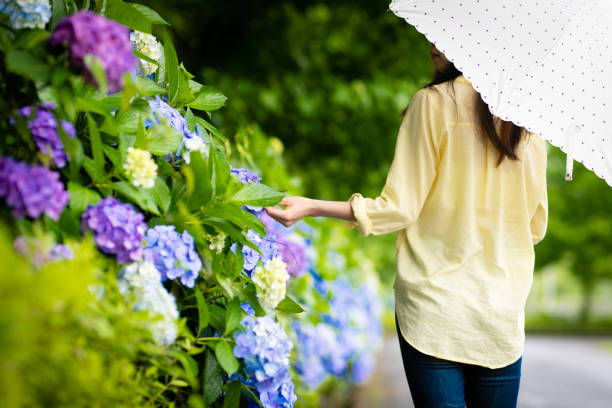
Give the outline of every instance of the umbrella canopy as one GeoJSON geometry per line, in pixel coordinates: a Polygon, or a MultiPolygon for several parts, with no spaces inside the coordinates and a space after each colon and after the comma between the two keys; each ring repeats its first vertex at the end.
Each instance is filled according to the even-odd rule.
{"type": "Polygon", "coordinates": [[[573,156],[612,186],[612,29],[612,0],[393,0],[389,9],[420,31],[446,55],[473,85],[494,115],[524,127],[562,149],[568,156],[568,164],[573,156]]]}

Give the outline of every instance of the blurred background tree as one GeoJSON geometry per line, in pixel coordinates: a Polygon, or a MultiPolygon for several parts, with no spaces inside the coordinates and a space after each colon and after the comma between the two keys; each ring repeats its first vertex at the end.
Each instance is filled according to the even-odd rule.
{"type": "MultiPolygon", "coordinates": [[[[407,105],[412,94],[431,78],[433,70],[429,57],[429,43],[420,33],[387,10],[389,0],[246,0],[201,2],[196,0],[140,0],[158,10],[173,26],[185,64],[208,84],[216,87],[229,97],[226,108],[219,111],[212,119],[230,138],[239,137],[242,144],[258,132],[278,139],[277,148],[285,148],[284,156],[293,178],[285,177],[287,184],[273,186],[320,199],[345,200],[356,190],[371,198],[379,194],[391,162],[402,109],[407,105]]],[[[588,322],[597,288],[612,280],[612,221],[608,212],[612,205],[612,188],[578,164],[573,183],[563,181],[564,154],[549,145],[549,205],[550,219],[547,236],[535,249],[538,271],[545,265],[556,265],[559,270],[569,268],[579,284],[565,282],[581,299],[575,308],[580,322],[588,322]]],[[[366,239],[355,233],[353,244],[365,247],[385,283],[390,286],[395,274],[394,234],[366,239]]],[[[612,303],[608,302],[608,315],[612,317],[612,303]]]]}

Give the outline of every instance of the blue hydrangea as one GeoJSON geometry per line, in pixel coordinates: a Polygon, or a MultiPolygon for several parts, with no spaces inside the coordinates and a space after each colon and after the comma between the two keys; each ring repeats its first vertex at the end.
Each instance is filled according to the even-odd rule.
{"type": "Polygon", "coordinates": [[[262,178],[257,175],[246,168],[231,168],[231,174],[237,175],[242,184],[253,183],[261,183],[262,178]]]}
{"type": "Polygon", "coordinates": [[[293,346],[282,327],[269,316],[258,317],[246,316],[241,323],[244,330],[236,332],[235,337],[236,344],[233,350],[234,356],[244,359],[246,379],[240,379],[248,385],[254,385],[264,408],[292,407],[297,398],[294,392],[294,386],[289,373],[290,363],[290,353],[293,346]]]}
{"type": "Polygon", "coordinates": [[[262,262],[267,262],[279,255],[276,243],[276,239],[274,235],[269,235],[262,237],[253,230],[249,230],[246,237],[257,246],[261,252],[261,254],[252,248],[245,245],[242,250],[244,261],[243,266],[243,270],[250,276],[261,258],[262,262]]]}
{"type": "Polygon", "coordinates": [[[180,278],[181,283],[186,286],[192,288],[195,286],[195,281],[202,267],[202,262],[196,250],[195,250],[193,237],[185,230],[180,236],[173,226],[169,226],[159,225],[147,230],[144,238],[145,242],[145,246],[143,251],[145,260],[154,264],[161,275],[162,280],[180,278]]]}
{"type": "Polygon", "coordinates": [[[51,16],[51,8],[48,0],[0,0],[0,12],[7,13],[9,14],[12,26],[17,29],[26,28],[44,28],[51,16]]]}

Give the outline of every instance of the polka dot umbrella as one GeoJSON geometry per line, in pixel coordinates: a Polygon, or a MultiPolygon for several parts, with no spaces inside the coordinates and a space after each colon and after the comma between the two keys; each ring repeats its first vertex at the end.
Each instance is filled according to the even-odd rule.
{"type": "Polygon", "coordinates": [[[612,0],[393,0],[388,8],[414,26],[442,51],[475,87],[494,115],[524,127],[562,149],[568,156],[566,178],[571,180],[573,157],[612,185],[612,0]]]}

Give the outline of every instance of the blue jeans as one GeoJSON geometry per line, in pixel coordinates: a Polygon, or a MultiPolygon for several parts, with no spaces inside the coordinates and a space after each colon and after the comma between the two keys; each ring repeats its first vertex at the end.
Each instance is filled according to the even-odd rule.
{"type": "Polygon", "coordinates": [[[409,344],[402,336],[398,326],[396,317],[396,325],[404,367],[415,408],[461,408],[465,407],[470,408],[516,408],[521,374],[521,368],[522,356],[515,362],[505,367],[494,369],[441,359],[421,353],[409,344]]]}

